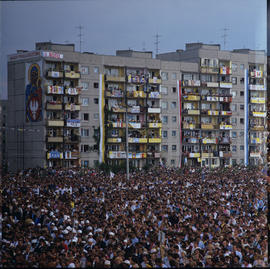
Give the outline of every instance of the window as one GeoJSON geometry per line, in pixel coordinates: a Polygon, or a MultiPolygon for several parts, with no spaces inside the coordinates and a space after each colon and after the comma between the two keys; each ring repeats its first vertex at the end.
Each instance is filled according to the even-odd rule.
{"type": "Polygon", "coordinates": [[[81,118],[85,121],[88,121],[89,119],[89,113],[83,113],[83,117],[81,118]]]}
{"type": "Polygon", "coordinates": [[[81,73],[82,74],[86,75],[89,74],[89,67],[87,66],[81,66],[81,71],[80,69],[81,73]]]}
{"type": "Polygon", "coordinates": [[[171,108],[174,109],[176,108],[176,102],[172,102],[171,104],[171,108]]]}
{"type": "Polygon", "coordinates": [[[89,98],[82,98],[82,106],[88,106],[89,102],[89,98]]]}
{"type": "Polygon", "coordinates": [[[240,110],[244,110],[244,105],[242,104],[240,104],[240,110]]]}
{"type": "Polygon", "coordinates": [[[240,91],[240,96],[244,96],[244,91],[240,91]]]}
{"type": "Polygon", "coordinates": [[[94,67],[94,73],[99,73],[99,67],[94,67]]]}
{"type": "Polygon", "coordinates": [[[81,152],[86,152],[90,151],[90,146],[85,144],[81,144],[81,152]]]}
{"type": "Polygon", "coordinates": [[[244,145],[240,145],[240,150],[244,150],[244,145]]]}
{"type": "Polygon", "coordinates": [[[99,83],[95,82],[94,82],[93,86],[95,87],[93,88],[99,88],[99,83]]]}
{"type": "Polygon", "coordinates": [[[240,64],[240,69],[243,70],[244,70],[244,64],[240,64]]]}
{"type": "Polygon", "coordinates": [[[164,109],[168,109],[168,102],[162,101],[161,102],[161,108],[164,109]]]}
{"type": "Polygon", "coordinates": [[[240,164],[243,165],[244,165],[244,159],[240,159],[240,164]]]}
{"type": "Polygon", "coordinates": [[[89,167],[89,161],[87,160],[81,160],[81,166],[84,167],[89,167]]]}
{"type": "Polygon", "coordinates": [[[176,80],[177,78],[177,74],[176,73],[172,73],[172,80],[176,80]]]}
{"type": "Polygon", "coordinates": [[[160,92],[163,94],[168,94],[168,88],[164,86],[161,86],[160,92]]]}
{"type": "Polygon", "coordinates": [[[232,138],[236,138],[237,136],[237,132],[232,132],[232,138]]]}
{"type": "Polygon", "coordinates": [[[172,87],[172,93],[176,93],[176,87],[172,87]]]}
{"type": "Polygon", "coordinates": [[[171,165],[175,165],[175,160],[173,158],[171,161],[171,165]]]}
{"type": "Polygon", "coordinates": [[[242,84],[243,86],[244,82],[244,78],[242,78],[244,77],[240,78],[240,84],[242,84]]]}
{"type": "Polygon", "coordinates": [[[94,113],[94,119],[99,119],[99,114],[98,113],[94,113]]]}
{"type": "Polygon", "coordinates": [[[232,104],[231,107],[231,111],[236,112],[237,110],[237,104],[232,104]]]}
{"type": "Polygon", "coordinates": [[[237,64],[233,63],[232,64],[232,70],[233,72],[237,72],[237,68],[238,68],[237,64]]]}
{"type": "Polygon", "coordinates": [[[162,151],[167,152],[168,152],[168,145],[162,145],[162,151]]]}
{"type": "Polygon", "coordinates": [[[244,136],[244,132],[242,130],[240,133],[240,137],[243,137],[244,136]]]}
{"type": "Polygon", "coordinates": [[[163,131],[162,132],[162,136],[163,138],[167,138],[167,131],[165,130],[163,131]]]}
{"type": "Polygon", "coordinates": [[[166,72],[161,72],[161,79],[164,80],[168,80],[168,73],[166,72]]]}
{"type": "Polygon", "coordinates": [[[236,159],[232,159],[232,165],[236,165],[237,164],[237,160],[236,159]]]}
{"type": "Polygon", "coordinates": [[[94,104],[98,104],[98,98],[94,98],[94,104]]]}
{"type": "Polygon", "coordinates": [[[99,161],[98,160],[94,160],[93,163],[95,167],[97,167],[99,163],[99,161]]]}
{"type": "Polygon", "coordinates": [[[168,116],[162,116],[162,123],[167,124],[168,122],[168,116]]]}
{"type": "Polygon", "coordinates": [[[82,128],[81,131],[81,136],[84,137],[89,137],[89,129],[82,128]]]}
{"type": "Polygon", "coordinates": [[[176,145],[172,145],[172,151],[176,151],[177,147],[176,145]]]}
{"type": "Polygon", "coordinates": [[[237,84],[237,77],[232,77],[232,84],[235,85],[237,84]]]}
{"type": "Polygon", "coordinates": [[[237,92],[235,90],[231,90],[232,97],[235,98],[237,96],[237,92]]]}
{"type": "Polygon", "coordinates": [[[172,132],[172,136],[175,137],[176,135],[176,130],[173,130],[172,132]]]}
{"type": "Polygon", "coordinates": [[[244,124],[244,118],[240,118],[240,124],[244,124]]]}
{"type": "Polygon", "coordinates": [[[232,145],[232,151],[235,152],[237,151],[237,145],[232,145]]]}
{"type": "Polygon", "coordinates": [[[237,118],[231,118],[231,124],[235,125],[236,123],[237,125],[237,118]]]}
{"type": "Polygon", "coordinates": [[[88,90],[89,86],[89,83],[87,82],[81,82],[82,90],[88,90]]]}
{"type": "Polygon", "coordinates": [[[173,123],[177,122],[177,117],[176,116],[172,116],[172,121],[173,123]]]}

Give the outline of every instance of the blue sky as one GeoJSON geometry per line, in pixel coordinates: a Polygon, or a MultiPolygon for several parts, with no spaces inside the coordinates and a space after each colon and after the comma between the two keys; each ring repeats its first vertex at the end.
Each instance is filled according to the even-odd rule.
{"type": "Polygon", "coordinates": [[[0,33],[1,59],[1,96],[6,98],[6,55],[15,53],[17,49],[34,50],[35,42],[50,41],[57,43],[74,43],[79,51],[79,25],[83,25],[82,34],[82,51],[89,51],[101,54],[110,54],[115,55],[115,51],[119,49],[149,50],[155,52],[155,35],[159,33],[159,53],[184,49],[185,43],[192,42],[217,43],[221,44],[221,48],[224,49],[223,28],[228,28],[226,40],[226,50],[231,50],[235,48],[266,49],[266,0],[170,0],[103,0],[67,1],[63,0],[53,1],[4,1],[0,2],[1,29],[0,33]]]}

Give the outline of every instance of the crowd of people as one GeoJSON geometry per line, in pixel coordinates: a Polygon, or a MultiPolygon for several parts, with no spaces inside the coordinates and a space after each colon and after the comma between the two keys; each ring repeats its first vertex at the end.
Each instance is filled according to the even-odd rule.
{"type": "Polygon", "coordinates": [[[15,175],[6,175],[2,180],[2,213],[1,217],[2,227],[1,260],[2,267],[9,267],[98,268],[152,268],[159,267],[166,268],[191,267],[269,267],[268,259],[267,196],[267,183],[261,171],[255,168],[236,167],[211,170],[193,169],[172,169],[160,167],[147,171],[138,171],[131,174],[128,182],[124,174],[118,174],[111,177],[94,170],[83,171],[78,169],[45,170],[37,169],[27,170],[15,175]]]}

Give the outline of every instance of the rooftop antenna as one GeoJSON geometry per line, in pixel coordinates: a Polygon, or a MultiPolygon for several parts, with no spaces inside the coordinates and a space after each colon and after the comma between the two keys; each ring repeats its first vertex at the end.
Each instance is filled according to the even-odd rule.
{"type": "Polygon", "coordinates": [[[159,50],[158,45],[160,43],[159,38],[160,37],[162,36],[157,33],[155,36],[156,40],[154,43],[156,46],[156,55],[157,55],[159,50]]]}
{"type": "Polygon", "coordinates": [[[226,28],[221,29],[225,32],[224,33],[221,37],[223,38],[224,47],[224,51],[226,49],[226,45],[227,41],[226,43],[227,40],[226,39],[228,35],[227,32],[228,31],[231,29],[224,27],[226,28]]]}
{"type": "Polygon", "coordinates": [[[79,29],[79,34],[78,35],[80,39],[80,52],[81,52],[82,38],[83,34],[82,33],[83,26],[79,25],[80,26],[75,27],[79,29]]]}

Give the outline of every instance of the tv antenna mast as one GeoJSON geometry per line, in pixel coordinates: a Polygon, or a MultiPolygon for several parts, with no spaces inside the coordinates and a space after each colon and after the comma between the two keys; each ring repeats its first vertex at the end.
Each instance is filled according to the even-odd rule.
{"type": "Polygon", "coordinates": [[[226,47],[227,40],[226,40],[228,35],[227,32],[228,31],[231,29],[224,27],[226,28],[221,29],[225,32],[224,33],[221,37],[223,38],[224,49],[225,51],[226,47]]]}
{"type": "Polygon", "coordinates": [[[160,42],[159,39],[159,38],[162,36],[157,33],[154,37],[156,38],[154,39],[156,39],[154,43],[156,46],[156,56],[158,54],[159,48],[158,46],[160,42]]]}
{"type": "Polygon", "coordinates": [[[83,26],[79,25],[80,26],[75,27],[79,29],[79,34],[78,34],[80,45],[80,51],[81,53],[82,41],[82,36],[83,36],[82,32],[83,26]]]}

